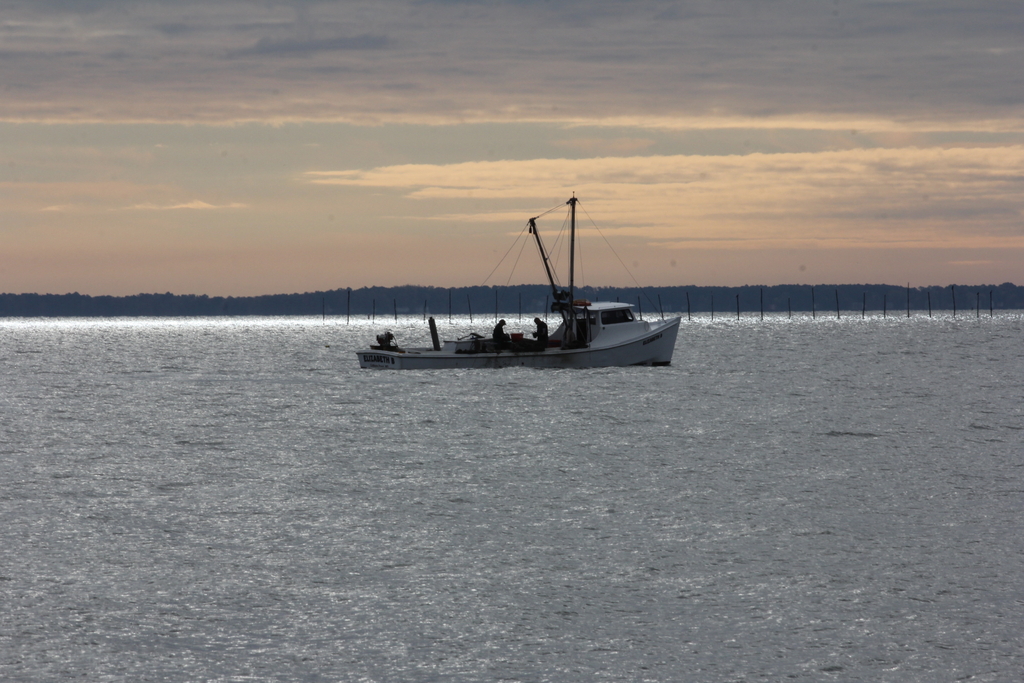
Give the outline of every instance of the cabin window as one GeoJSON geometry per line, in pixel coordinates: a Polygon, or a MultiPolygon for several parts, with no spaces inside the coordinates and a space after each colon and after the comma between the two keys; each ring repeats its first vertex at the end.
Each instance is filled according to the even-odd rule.
{"type": "Polygon", "coordinates": [[[602,311],[601,314],[601,320],[602,324],[606,325],[629,322],[633,322],[634,318],[631,311],[627,309],[616,309],[618,310],[602,311]]]}

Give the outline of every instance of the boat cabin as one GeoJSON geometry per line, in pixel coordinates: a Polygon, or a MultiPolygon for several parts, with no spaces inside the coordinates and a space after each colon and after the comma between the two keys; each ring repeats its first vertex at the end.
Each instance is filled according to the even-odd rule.
{"type": "MultiPolygon", "coordinates": [[[[573,316],[576,322],[576,339],[585,346],[599,341],[601,345],[613,344],[636,336],[639,328],[649,329],[649,325],[635,316],[631,304],[615,302],[590,302],[586,300],[577,300],[573,302],[573,316]]],[[[549,337],[554,340],[565,340],[565,326],[563,322],[549,337]]]]}

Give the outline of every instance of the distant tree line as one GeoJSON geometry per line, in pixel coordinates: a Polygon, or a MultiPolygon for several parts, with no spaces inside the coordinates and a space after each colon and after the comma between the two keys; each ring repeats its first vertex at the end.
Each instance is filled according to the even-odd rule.
{"type": "MultiPolygon", "coordinates": [[[[142,294],[121,297],[72,294],[0,294],[0,317],[277,316],[307,316],[311,315],[354,316],[409,314],[493,316],[497,314],[536,314],[551,306],[551,289],[545,285],[441,288],[410,286],[378,287],[244,297],[211,297],[204,295],[142,294]]],[[[598,301],[620,301],[633,304],[649,317],[663,312],[735,314],[738,305],[742,313],[760,312],[762,304],[766,312],[830,312],[838,307],[843,311],[893,312],[913,310],[971,311],[975,309],[1024,309],[1024,287],[1006,283],[999,285],[963,285],[908,288],[890,285],[794,285],[723,287],[680,286],[643,288],[577,287],[575,297],[598,301]]]]}

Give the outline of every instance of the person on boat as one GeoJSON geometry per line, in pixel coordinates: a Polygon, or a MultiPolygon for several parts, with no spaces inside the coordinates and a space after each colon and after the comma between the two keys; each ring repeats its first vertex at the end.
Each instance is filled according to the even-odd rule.
{"type": "Polygon", "coordinates": [[[371,346],[371,348],[382,350],[398,350],[397,342],[392,332],[389,330],[381,335],[377,335],[377,347],[371,346]]]}
{"type": "Polygon", "coordinates": [[[509,345],[511,338],[504,330],[505,323],[507,322],[501,318],[494,328],[492,334],[492,339],[500,349],[509,345]]]}
{"type": "Polygon", "coordinates": [[[534,321],[537,327],[536,331],[531,335],[536,338],[536,347],[540,350],[547,348],[548,340],[548,326],[539,318],[535,318],[534,321]]]}

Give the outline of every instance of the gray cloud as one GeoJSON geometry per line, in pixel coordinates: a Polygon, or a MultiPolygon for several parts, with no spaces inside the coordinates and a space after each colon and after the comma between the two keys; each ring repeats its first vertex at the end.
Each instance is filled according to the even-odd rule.
{"type": "Polygon", "coordinates": [[[321,52],[358,50],[372,50],[383,49],[389,43],[385,36],[364,34],[352,37],[338,37],[322,39],[294,40],[275,40],[267,38],[262,38],[251,48],[235,51],[229,54],[234,57],[241,56],[276,55],[286,56],[295,55],[303,56],[321,52]]]}
{"type": "Polygon", "coordinates": [[[1010,3],[990,1],[926,0],[827,3],[816,0],[785,0],[768,4],[735,0],[604,2],[294,2],[287,4],[233,0],[218,2],[44,1],[11,5],[0,24],[0,82],[15,92],[34,92],[0,100],[0,118],[68,118],[198,120],[248,118],[371,119],[376,117],[441,118],[558,118],[616,116],[779,116],[807,114],[872,118],[941,120],[1019,118],[1024,100],[1024,13],[1010,3]]]}

